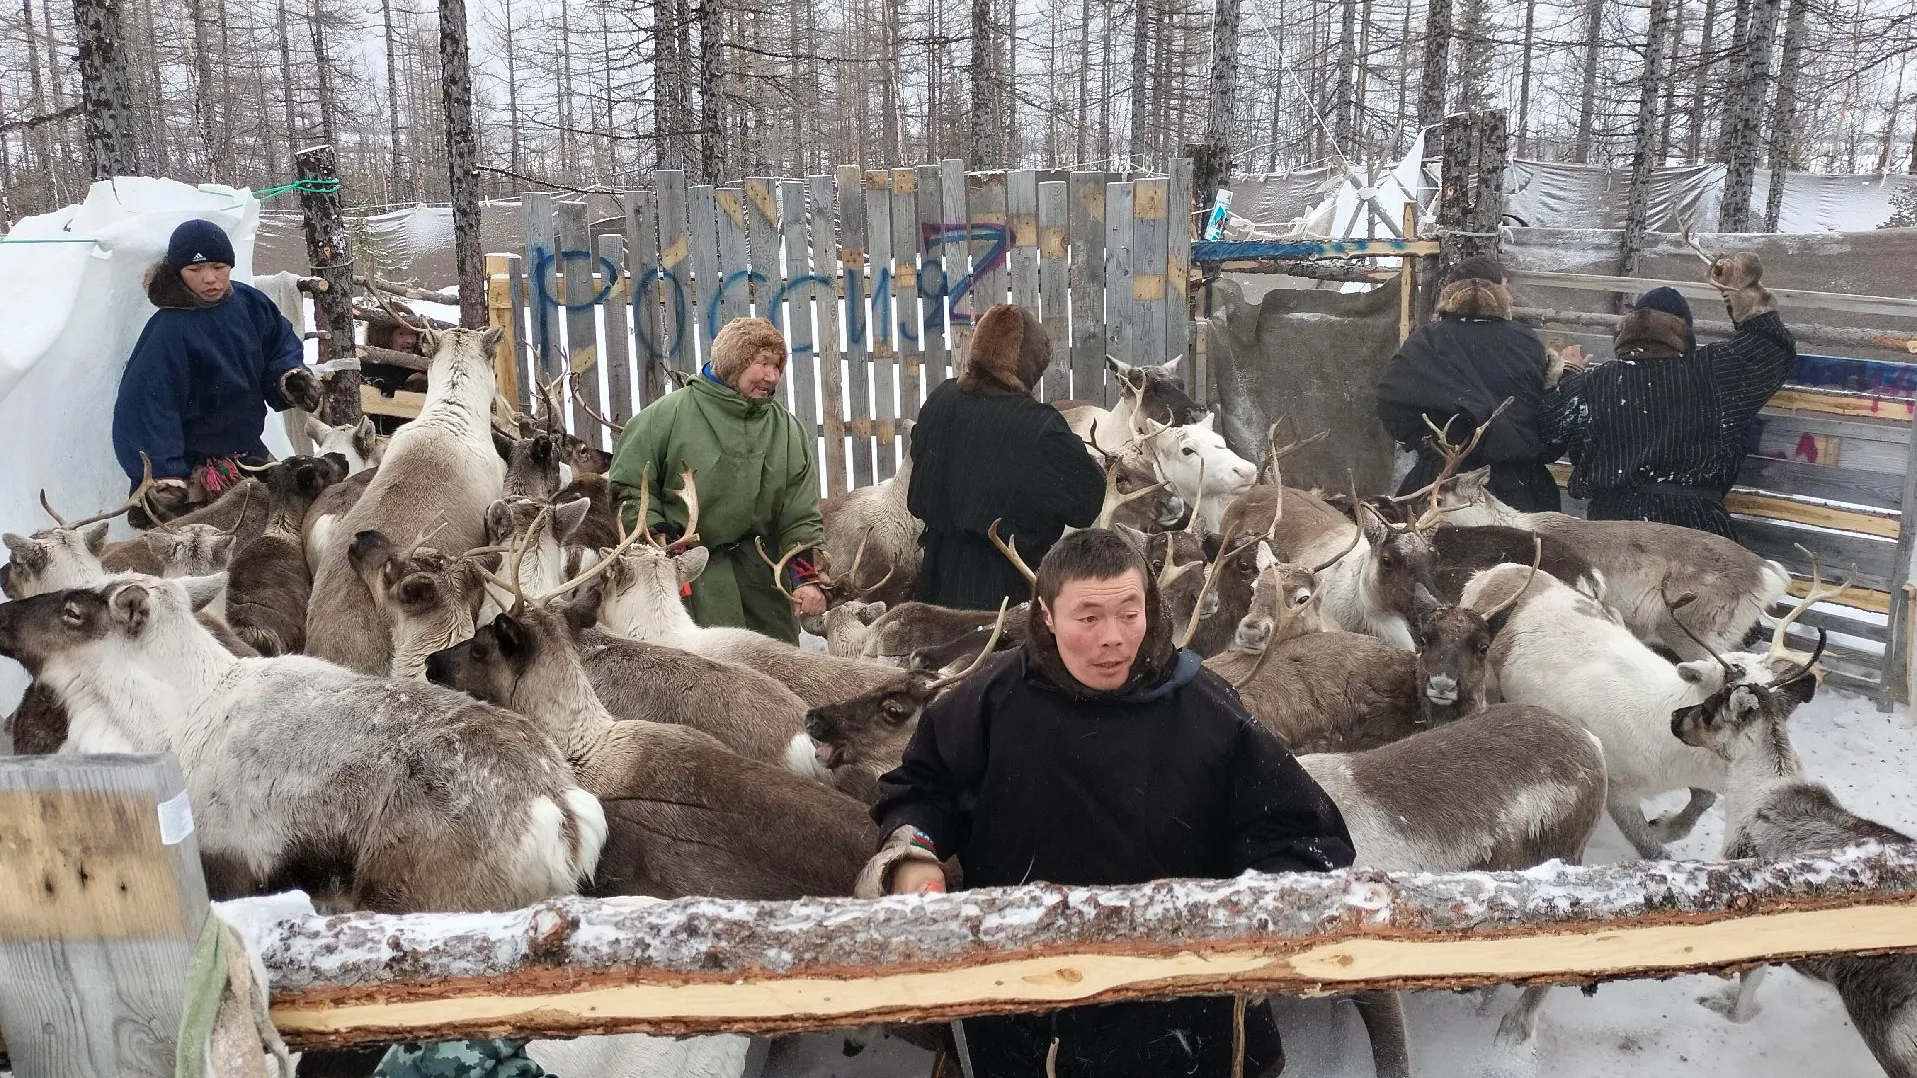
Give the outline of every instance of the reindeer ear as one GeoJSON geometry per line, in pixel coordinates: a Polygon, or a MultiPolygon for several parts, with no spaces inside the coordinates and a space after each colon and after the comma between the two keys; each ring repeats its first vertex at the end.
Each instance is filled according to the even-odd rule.
{"type": "MultiPolygon", "coordinates": [[[[493,352],[504,338],[504,327],[498,326],[489,326],[484,332],[481,339],[481,347],[488,352],[493,352]]],[[[422,341],[429,339],[422,336],[422,341]]]]}
{"type": "Polygon", "coordinates": [[[681,584],[689,583],[697,578],[706,569],[710,554],[705,547],[695,547],[673,558],[677,572],[678,580],[681,584]]]}
{"type": "MultiPolygon", "coordinates": [[[[442,340],[441,334],[430,328],[420,330],[420,344],[422,354],[431,357],[439,350],[442,340]]],[[[503,330],[499,331],[503,336],[503,330]]]]}
{"type": "Polygon", "coordinates": [[[147,623],[150,613],[150,598],[146,586],[139,584],[124,584],[112,590],[108,597],[108,608],[113,621],[130,635],[137,635],[147,623]]]}
{"type": "Polygon", "coordinates": [[[1503,632],[1515,609],[1515,603],[1493,614],[1486,622],[1487,627],[1494,638],[1503,632]]]}
{"type": "Polygon", "coordinates": [[[1176,369],[1184,357],[1183,353],[1174,356],[1164,363],[1157,365],[1156,369],[1168,375],[1175,375],[1176,369]]]}
{"type": "Polygon", "coordinates": [[[1357,514],[1357,519],[1360,523],[1366,541],[1375,549],[1383,545],[1390,537],[1390,526],[1382,517],[1361,502],[1357,514]]]}
{"type": "Polygon", "coordinates": [[[1676,671],[1681,679],[1690,684],[1703,685],[1722,684],[1723,669],[1714,660],[1696,660],[1677,664],[1676,671]]]}
{"type": "Polygon", "coordinates": [[[363,416],[353,433],[352,442],[354,450],[369,461],[377,445],[378,430],[371,417],[363,416]]]}
{"type": "Polygon", "coordinates": [[[317,465],[303,462],[296,467],[292,475],[294,488],[303,496],[309,499],[317,498],[327,485],[325,477],[317,465]]]}
{"type": "Polygon", "coordinates": [[[506,543],[514,538],[518,531],[517,522],[510,502],[505,499],[498,499],[489,504],[486,511],[485,520],[488,542],[492,544],[506,543]]]}
{"type": "Polygon", "coordinates": [[[186,592],[191,609],[197,612],[204,609],[216,601],[227,589],[229,574],[223,571],[201,576],[180,578],[178,582],[186,592]]]}
{"type": "Polygon", "coordinates": [[[350,463],[344,454],[337,452],[330,452],[319,458],[326,463],[329,469],[328,480],[328,485],[339,482],[346,478],[351,469],[350,463]]]}
{"type": "Polygon", "coordinates": [[[89,552],[97,556],[103,552],[106,544],[110,522],[103,521],[88,528],[80,534],[89,552]]]}
{"type": "Polygon", "coordinates": [[[511,613],[500,613],[491,624],[498,644],[500,654],[507,658],[516,658],[529,652],[532,645],[531,639],[524,627],[511,613]]]}
{"type": "Polygon", "coordinates": [[[1805,704],[1812,700],[1818,687],[1818,678],[1808,670],[1798,676],[1775,687],[1777,691],[1797,705],[1805,704]]]}
{"type": "Polygon", "coordinates": [[[236,536],[229,532],[223,532],[212,537],[209,546],[209,554],[216,560],[223,562],[230,561],[232,548],[236,540],[236,536]]]}
{"type": "Polygon", "coordinates": [[[13,555],[20,556],[37,550],[37,543],[33,540],[14,533],[0,534],[0,540],[13,555]]]}
{"type": "Polygon", "coordinates": [[[1118,534],[1143,553],[1148,544],[1147,536],[1143,532],[1124,523],[1115,523],[1113,529],[1118,534]]]}
{"type": "Polygon", "coordinates": [[[576,635],[594,627],[598,622],[603,593],[599,581],[592,581],[580,589],[562,605],[560,611],[568,628],[576,635]]]}
{"type": "Polygon", "coordinates": [[[163,562],[169,557],[176,543],[176,537],[174,533],[161,531],[149,531],[141,537],[144,544],[153,556],[163,562]]]}
{"type": "Polygon", "coordinates": [[[362,575],[383,569],[394,555],[394,548],[385,534],[378,530],[364,530],[356,533],[348,549],[349,564],[362,575]]]}
{"type": "Polygon", "coordinates": [[[317,416],[310,413],[304,413],[304,424],[307,437],[317,444],[323,442],[333,429],[317,416]]]}
{"type": "Polygon", "coordinates": [[[495,451],[502,460],[510,463],[516,442],[512,437],[496,428],[491,428],[491,435],[495,451]]]}
{"type": "Polygon", "coordinates": [[[584,521],[591,506],[591,500],[585,497],[581,497],[560,505],[552,511],[552,517],[555,533],[562,542],[574,534],[584,521]]]}
{"type": "Polygon", "coordinates": [[[887,610],[887,604],[881,600],[864,604],[855,611],[855,615],[861,623],[869,626],[877,621],[887,610]]]}
{"type": "Polygon", "coordinates": [[[1257,570],[1261,573],[1280,563],[1270,546],[1268,541],[1261,540],[1257,545],[1254,552],[1254,562],[1257,570]]]}

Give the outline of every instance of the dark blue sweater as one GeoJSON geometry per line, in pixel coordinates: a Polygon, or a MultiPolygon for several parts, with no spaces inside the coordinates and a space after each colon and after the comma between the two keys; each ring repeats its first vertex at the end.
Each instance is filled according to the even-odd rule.
{"type": "Polygon", "coordinates": [[[149,296],[160,308],[150,318],[125,367],[115,407],[112,435],[115,454],[124,471],[136,483],[143,475],[141,452],[150,458],[155,478],[186,478],[195,465],[216,457],[265,455],[262,439],[267,407],[280,411],[289,406],[278,391],[281,375],[302,365],[302,341],[268,296],[246,284],[234,281],[229,297],[210,305],[198,303],[173,274],[162,269],[149,287],[149,296]]]}

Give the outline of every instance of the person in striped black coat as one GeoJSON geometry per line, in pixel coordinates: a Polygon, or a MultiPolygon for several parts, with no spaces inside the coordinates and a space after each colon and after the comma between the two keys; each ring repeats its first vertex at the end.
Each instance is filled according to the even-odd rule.
{"type": "Polygon", "coordinates": [[[1591,519],[1651,520],[1697,529],[1736,539],[1735,528],[1722,502],[1743,462],[1750,423],[1794,367],[1796,346],[1761,278],[1761,266],[1754,255],[1742,253],[1714,261],[1709,277],[1724,297],[1735,328],[1731,339],[1697,348],[1689,305],[1680,293],[1668,287],[1647,291],[1619,321],[1614,339],[1617,360],[1567,374],[1557,386],[1547,425],[1548,436],[1565,444],[1573,466],[1569,487],[1572,497],[1588,499],[1591,519]]]}

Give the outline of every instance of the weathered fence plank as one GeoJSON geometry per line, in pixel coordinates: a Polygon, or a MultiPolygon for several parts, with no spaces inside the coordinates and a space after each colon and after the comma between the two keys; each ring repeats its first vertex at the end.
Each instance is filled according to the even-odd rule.
{"type": "MultiPolygon", "coordinates": [[[[917,167],[916,196],[912,205],[914,217],[909,228],[902,228],[895,215],[895,238],[904,233],[908,246],[900,247],[895,240],[894,257],[902,265],[908,256],[916,267],[912,296],[915,310],[911,330],[920,343],[918,360],[908,355],[904,360],[900,408],[901,419],[914,420],[927,392],[943,378],[948,340],[945,298],[950,269],[944,255],[943,230],[943,180],[938,165],[917,167]]],[[[907,294],[901,287],[897,294],[902,300],[907,294]]]]}
{"type": "Polygon", "coordinates": [[[842,280],[836,252],[839,246],[833,229],[834,209],[834,176],[816,175],[807,179],[807,193],[813,285],[808,291],[812,294],[822,434],[824,447],[822,466],[826,472],[827,496],[842,495],[847,489],[846,410],[841,359],[838,283],[842,280]]]}
{"type": "MultiPolygon", "coordinates": [[[[606,383],[607,405],[600,413],[615,424],[623,424],[631,414],[631,370],[628,328],[628,316],[632,308],[627,300],[630,282],[622,276],[625,263],[625,242],[623,236],[608,234],[599,236],[597,242],[602,272],[614,274],[614,280],[601,307],[603,314],[603,350],[601,361],[606,383]]],[[[615,448],[612,431],[608,430],[602,433],[605,448],[615,448]]],[[[598,381],[594,375],[588,375],[589,380],[598,381]]]]}
{"type": "Polygon", "coordinates": [[[1068,232],[1071,246],[1070,291],[1072,334],[1072,398],[1095,403],[1107,403],[1104,357],[1107,353],[1106,266],[1106,222],[1108,214],[1106,181],[1104,172],[1072,172],[1068,213],[1068,232]]]}
{"type": "Polygon", "coordinates": [[[563,368],[557,277],[558,237],[551,194],[533,192],[522,196],[523,233],[525,241],[525,263],[528,281],[528,304],[531,324],[530,337],[533,359],[529,380],[534,386],[550,382],[563,368]]]}
{"type": "Polygon", "coordinates": [[[1070,255],[1067,212],[1068,186],[1067,181],[1050,181],[1039,185],[1036,217],[1037,229],[1039,290],[1041,319],[1046,327],[1051,349],[1051,362],[1045,381],[1044,397],[1049,401],[1070,397],[1071,368],[1070,309],[1070,255]]]}
{"type": "Polygon", "coordinates": [[[514,353],[516,402],[523,405],[530,401],[530,387],[533,365],[533,353],[528,341],[529,290],[527,283],[527,269],[523,255],[508,255],[507,273],[515,341],[514,353]]]}
{"type": "MultiPolygon", "coordinates": [[[[915,217],[915,212],[905,201],[914,197],[915,174],[909,169],[875,171],[867,175],[867,217],[870,268],[874,276],[871,326],[873,361],[875,479],[882,481],[894,475],[898,464],[897,426],[901,380],[900,363],[907,345],[900,325],[917,306],[899,295],[901,266],[895,264],[895,211],[915,217]]],[[[911,288],[917,287],[915,274],[911,288]]]]}
{"type": "Polygon", "coordinates": [[[26,1076],[105,1075],[162,1078],[174,1076],[188,965],[209,908],[184,780],[171,756],[60,756],[0,758],[0,881],[0,1028],[14,1073],[26,1076]]]}
{"type": "Polygon", "coordinates": [[[1011,286],[1011,302],[1028,309],[1035,315],[1040,315],[1039,251],[1038,246],[1038,188],[1037,173],[1032,170],[1019,170],[1009,174],[1006,187],[1008,211],[1009,245],[1007,255],[1011,286]]]}
{"type": "Polygon", "coordinates": [[[1166,360],[1171,289],[1167,277],[1168,217],[1168,181],[1162,177],[1137,179],[1133,185],[1132,293],[1137,305],[1139,332],[1134,344],[1134,363],[1159,364],[1166,360]]]}
{"type": "Polygon", "coordinates": [[[690,278],[690,244],[685,173],[677,170],[660,170],[654,173],[658,193],[659,237],[659,263],[661,272],[672,285],[666,308],[668,331],[664,352],[670,365],[687,374],[696,372],[703,357],[694,348],[692,326],[698,318],[690,278]]]}
{"type": "Polygon", "coordinates": [[[1193,228],[1192,199],[1193,165],[1190,159],[1181,158],[1171,162],[1167,185],[1167,222],[1168,234],[1166,268],[1167,337],[1164,359],[1176,356],[1187,357],[1181,367],[1185,371],[1188,388],[1196,399],[1202,400],[1203,387],[1190,357],[1191,315],[1189,294],[1190,256],[1193,228]]]}
{"type": "MultiPolygon", "coordinates": [[[[1133,244],[1136,238],[1134,219],[1134,184],[1130,181],[1114,181],[1106,185],[1105,254],[1105,349],[1107,354],[1127,363],[1140,362],[1136,354],[1140,321],[1133,279],[1133,244]]],[[[1109,394],[1104,402],[1110,404],[1109,394]]]]}
{"type": "Polygon", "coordinates": [[[637,407],[642,408],[663,394],[666,359],[665,332],[666,317],[664,305],[673,294],[673,285],[664,278],[658,255],[658,218],[652,190],[627,193],[621,198],[625,216],[628,259],[632,280],[631,286],[632,324],[635,345],[634,356],[640,368],[634,380],[637,407]]]}
{"type": "Polygon", "coordinates": [[[562,1036],[620,1031],[660,1033],[771,1032],[1050,1010],[1073,1004],[1186,995],[1240,995],[1594,981],[1740,968],[1812,955],[1917,951],[1917,849],[1873,844],[1792,862],[1647,862],[1446,875],[1350,871],[1089,888],[1034,885],[862,902],[848,899],[722,903],[693,899],[642,906],[568,898],[518,911],[451,918],[310,917],[287,923],[262,956],[274,981],[274,1021],[294,1045],[333,1045],[453,1036],[562,1036]]]}
{"type": "Polygon", "coordinates": [[[602,297],[594,273],[598,260],[590,245],[586,205],[582,202],[563,202],[558,205],[559,272],[562,276],[562,297],[566,310],[566,366],[547,378],[563,378],[572,371],[582,374],[579,397],[584,401],[570,399],[563,384],[558,387],[556,396],[570,400],[573,430],[594,442],[587,433],[597,425],[585,415],[585,407],[599,408],[600,399],[597,371],[599,345],[596,309],[602,297]]]}
{"type": "Polygon", "coordinates": [[[857,166],[839,166],[835,173],[837,264],[844,291],[845,388],[847,392],[846,421],[852,488],[865,487],[874,482],[871,436],[873,412],[869,379],[871,372],[870,330],[875,321],[869,307],[870,281],[867,275],[866,205],[865,176],[857,166]]]}
{"type": "Polygon", "coordinates": [[[720,279],[715,286],[720,295],[717,322],[720,327],[736,318],[749,316],[751,312],[751,288],[743,275],[749,266],[744,188],[723,188],[714,193],[717,216],[720,279]]]}
{"type": "Polygon", "coordinates": [[[778,311],[781,301],[775,297],[773,321],[783,327],[792,354],[786,383],[790,388],[793,414],[799,418],[804,428],[816,439],[820,429],[820,413],[817,393],[818,359],[811,289],[806,287],[811,272],[806,182],[798,179],[779,182],[780,200],[781,285],[774,297],[783,296],[784,322],[778,311]]]}
{"type": "MultiPolygon", "coordinates": [[[[945,315],[946,345],[942,362],[935,366],[929,363],[925,381],[927,393],[957,372],[969,345],[971,329],[983,309],[974,305],[968,282],[974,270],[969,234],[970,212],[966,173],[962,160],[946,159],[939,164],[939,218],[945,239],[937,245],[945,273],[939,294],[945,315]]],[[[931,245],[935,240],[928,237],[924,242],[931,245]]],[[[925,201],[921,198],[922,222],[925,201]]]]}
{"type": "Polygon", "coordinates": [[[972,262],[969,312],[973,325],[992,305],[1007,302],[1011,242],[1007,177],[1002,171],[969,174],[966,187],[968,213],[966,217],[968,244],[972,262]]]}
{"type": "Polygon", "coordinates": [[[516,390],[519,383],[519,344],[524,334],[512,297],[512,273],[520,259],[516,254],[494,253],[486,255],[489,320],[504,329],[504,334],[495,350],[494,369],[496,388],[516,407],[521,406],[526,398],[516,390]]]}
{"type": "Polygon", "coordinates": [[[776,298],[784,283],[781,254],[781,239],[778,228],[777,188],[775,180],[764,177],[752,177],[744,180],[752,305],[756,315],[778,323],[780,316],[775,312],[776,298]]]}
{"type": "Polygon", "coordinates": [[[700,354],[709,358],[712,338],[717,332],[714,323],[718,322],[719,296],[723,277],[720,258],[715,191],[711,185],[693,185],[688,188],[688,220],[691,249],[691,281],[688,288],[696,316],[693,320],[694,334],[700,354]]]}

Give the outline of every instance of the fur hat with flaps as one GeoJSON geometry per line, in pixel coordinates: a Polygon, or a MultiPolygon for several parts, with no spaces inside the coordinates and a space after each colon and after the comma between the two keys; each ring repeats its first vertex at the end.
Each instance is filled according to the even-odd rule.
{"type": "MultiPolygon", "coordinates": [[[[1105,561],[1115,566],[1123,562],[1142,573],[1147,627],[1125,684],[1112,690],[1094,690],[1082,684],[1070,672],[1058,650],[1057,641],[1046,616],[1035,608],[1029,621],[1026,647],[1031,662],[1048,680],[1068,694],[1081,699],[1122,696],[1159,683],[1173,667],[1177,657],[1173,626],[1163,614],[1156,582],[1143,552],[1116,531],[1094,528],[1072,532],[1054,544],[1039,568],[1042,581],[1047,574],[1047,566],[1059,559],[1105,561]],[[1123,557],[1126,549],[1137,555],[1134,559],[1123,557]]],[[[1035,586],[1033,597],[1036,608],[1038,596],[1035,586]]]]}
{"type": "Polygon", "coordinates": [[[1512,316],[1510,295],[1504,283],[1508,275],[1502,264],[1493,258],[1482,256],[1464,259],[1448,273],[1436,305],[1437,314],[1466,318],[1509,320],[1512,316]]]}
{"type": "Polygon", "coordinates": [[[776,350],[783,361],[787,355],[787,343],[778,329],[768,320],[760,318],[736,318],[725,326],[713,340],[710,363],[714,375],[727,385],[736,388],[738,379],[758,352],[768,348],[776,350]]]}
{"type": "Polygon", "coordinates": [[[1693,341],[1690,309],[1687,301],[1674,289],[1663,287],[1645,293],[1620,319],[1614,333],[1614,350],[1620,359],[1654,358],[1681,358],[1690,351],[1693,341]]]}
{"type": "Polygon", "coordinates": [[[1050,363],[1050,342],[1044,327],[1030,311],[1013,304],[995,304],[978,321],[958,382],[964,390],[1020,394],[1027,394],[1038,384],[1050,363]]]}

